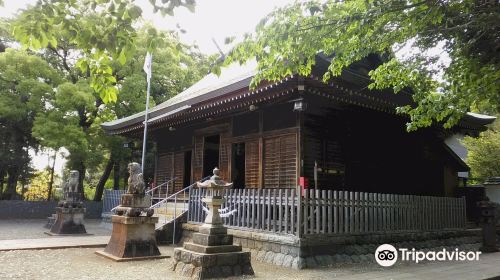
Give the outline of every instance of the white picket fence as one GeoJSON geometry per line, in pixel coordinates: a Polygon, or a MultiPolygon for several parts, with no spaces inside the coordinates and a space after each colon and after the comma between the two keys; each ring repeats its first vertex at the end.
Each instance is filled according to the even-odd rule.
{"type": "MultiPolygon", "coordinates": [[[[465,212],[465,198],[421,196],[323,190],[306,190],[302,197],[295,189],[233,189],[225,191],[226,202],[223,206],[224,212],[237,211],[231,215],[223,218],[225,225],[229,227],[258,230],[301,236],[317,234],[355,234],[385,232],[422,231],[465,228],[466,219],[465,212]]],[[[204,205],[201,199],[206,194],[204,189],[192,189],[190,193],[188,221],[192,223],[203,223],[206,214],[203,210],[204,205]]]]}

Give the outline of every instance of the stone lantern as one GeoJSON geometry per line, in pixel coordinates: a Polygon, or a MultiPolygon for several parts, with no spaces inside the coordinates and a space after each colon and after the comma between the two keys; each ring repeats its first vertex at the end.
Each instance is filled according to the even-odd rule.
{"type": "Polygon", "coordinates": [[[233,236],[227,234],[227,229],[223,224],[219,211],[221,206],[225,201],[223,195],[224,189],[229,188],[234,184],[223,181],[219,176],[220,170],[216,167],[213,171],[213,176],[207,181],[197,183],[198,188],[206,188],[206,197],[201,200],[208,205],[209,209],[204,224],[199,227],[199,232],[193,234],[192,242],[185,242],[183,248],[175,248],[171,269],[183,276],[198,279],[219,278],[246,275],[253,275],[254,273],[250,260],[251,259],[250,252],[243,252],[241,246],[237,245],[233,245],[233,236]]]}
{"type": "Polygon", "coordinates": [[[197,182],[198,188],[207,188],[206,197],[201,200],[207,204],[209,211],[205,219],[204,224],[200,228],[200,233],[204,233],[208,234],[215,233],[219,230],[220,231],[228,232],[226,231],[221,218],[219,212],[221,205],[226,201],[222,196],[224,189],[232,187],[233,183],[228,183],[222,180],[219,175],[221,171],[216,167],[213,171],[213,175],[210,179],[203,182],[197,182]],[[218,230],[222,228],[225,229],[218,230]]]}
{"type": "Polygon", "coordinates": [[[483,201],[479,201],[477,204],[481,212],[481,220],[482,229],[483,243],[480,249],[483,252],[498,252],[499,250],[497,246],[497,240],[496,227],[497,222],[496,211],[496,204],[488,200],[490,199],[486,197],[483,201]]]}

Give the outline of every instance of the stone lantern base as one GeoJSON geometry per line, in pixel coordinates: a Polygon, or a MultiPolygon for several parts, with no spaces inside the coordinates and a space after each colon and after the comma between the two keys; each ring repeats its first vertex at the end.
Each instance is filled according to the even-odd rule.
{"type": "Polygon", "coordinates": [[[46,234],[51,235],[83,235],[87,234],[84,224],[84,220],[85,208],[61,207],[56,207],[56,219],[50,230],[50,232],[46,232],[46,234]]]}
{"type": "Polygon", "coordinates": [[[246,275],[255,275],[251,263],[251,259],[250,252],[243,252],[241,246],[237,245],[233,245],[233,240],[232,235],[227,235],[227,228],[223,227],[206,227],[202,226],[199,233],[193,234],[193,242],[186,242],[183,248],[174,248],[174,256],[170,269],[183,276],[198,279],[221,278],[226,277],[246,275]]]}

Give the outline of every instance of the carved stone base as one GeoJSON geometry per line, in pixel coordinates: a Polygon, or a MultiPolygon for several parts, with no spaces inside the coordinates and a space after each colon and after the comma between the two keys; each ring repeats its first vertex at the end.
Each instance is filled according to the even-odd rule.
{"type": "Polygon", "coordinates": [[[144,217],[146,216],[132,217],[112,215],[112,221],[113,225],[112,234],[109,242],[103,252],[96,252],[96,253],[112,259],[116,261],[135,260],[150,258],[160,258],[162,257],[156,243],[155,232],[155,223],[157,223],[158,219],[157,217],[144,217]]]}
{"type": "Polygon", "coordinates": [[[188,242],[184,243],[184,248],[174,248],[174,257],[171,264],[171,270],[175,271],[182,276],[189,277],[196,279],[220,278],[245,275],[254,275],[250,261],[251,257],[250,252],[242,252],[241,246],[237,245],[233,245],[233,239],[232,235],[226,235],[227,229],[221,226],[211,226],[206,224],[200,228],[200,233],[193,233],[193,242],[188,242]]]}
{"type": "Polygon", "coordinates": [[[121,197],[121,202],[119,206],[115,210],[116,214],[120,216],[124,215],[131,217],[136,217],[140,216],[144,212],[149,218],[154,214],[154,210],[149,208],[151,205],[151,198],[149,195],[127,194],[123,194],[121,197]]]}
{"type": "Polygon", "coordinates": [[[70,235],[87,234],[84,224],[84,220],[85,208],[74,208],[56,207],[56,219],[50,230],[47,234],[52,235],[70,235]]]}
{"type": "Polygon", "coordinates": [[[254,275],[254,272],[250,262],[250,252],[235,252],[211,254],[198,253],[182,248],[174,248],[174,257],[171,264],[170,269],[174,271],[178,274],[185,277],[190,277],[193,279],[200,279],[221,278],[245,275],[254,275]]]}

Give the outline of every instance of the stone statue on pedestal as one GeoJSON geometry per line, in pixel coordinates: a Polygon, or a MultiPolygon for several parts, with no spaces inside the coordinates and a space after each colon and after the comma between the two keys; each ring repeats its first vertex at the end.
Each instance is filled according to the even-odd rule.
{"type": "Polygon", "coordinates": [[[98,251],[95,253],[116,261],[140,260],[145,259],[162,258],[167,257],[161,255],[157,246],[155,231],[155,225],[158,221],[158,217],[152,217],[155,211],[151,208],[151,197],[145,194],[145,185],[141,171],[141,166],[137,163],[133,162],[128,165],[129,174],[127,193],[122,195],[120,205],[115,209],[116,215],[112,215],[112,222],[113,226],[111,238],[104,251],[98,251]]]}
{"type": "Polygon", "coordinates": [[[63,198],[58,202],[58,206],[56,208],[56,219],[50,230],[47,234],[52,235],[63,235],[86,234],[84,223],[84,215],[86,210],[81,199],[82,195],[78,188],[79,180],[79,172],[71,169],[69,178],[63,185],[63,198]]]}
{"type": "Polygon", "coordinates": [[[127,193],[121,196],[121,202],[119,206],[115,209],[116,214],[120,216],[124,215],[130,217],[139,217],[143,211],[150,218],[153,214],[155,210],[150,209],[151,203],[151,197],[146,195],[145,194],[145,185],[141,171],[141,165],[135,162],[133,162],[128,165],[129,176],[128,181],[127,193]]]}

